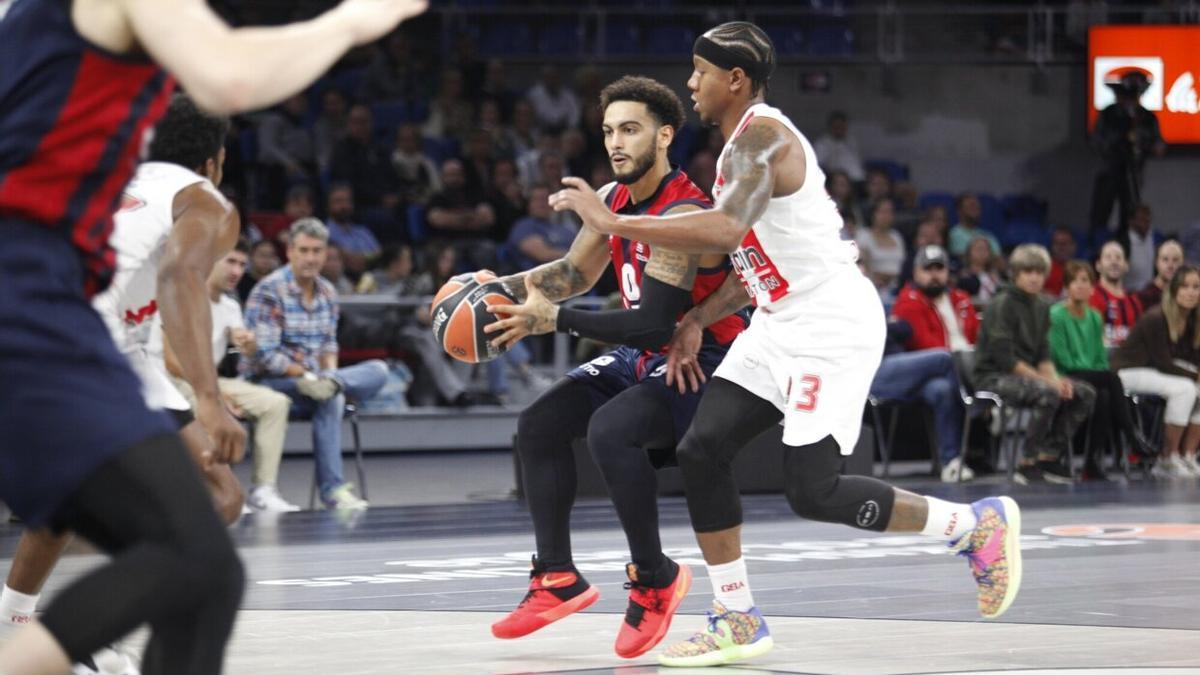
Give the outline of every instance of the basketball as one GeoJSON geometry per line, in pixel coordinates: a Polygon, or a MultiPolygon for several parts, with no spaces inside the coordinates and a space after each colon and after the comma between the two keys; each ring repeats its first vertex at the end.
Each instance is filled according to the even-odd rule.
{"type": "Polygon", "coordinates": [[[496,316],[485,310],[488,304],[515,304],[515,299],[497,283],[488,283],[496,280],[496,276],[490,272],[481,271],[458,275],[447,281],[437,293],[431,306],[432,326],[436,341],[453,358],[469,363],[488,362],[501,354],[489,341],[495,337],[484,332],[484,327],[496,320],[496,316]]]}

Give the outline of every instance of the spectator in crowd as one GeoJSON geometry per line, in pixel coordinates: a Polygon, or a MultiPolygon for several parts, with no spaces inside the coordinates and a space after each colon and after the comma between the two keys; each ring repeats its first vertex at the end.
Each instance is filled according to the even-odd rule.
{"type": "Polygon", "coordinates": [[[562,178],[567,175],[565,161],[562,155],[556,152],[546,152],[539,155],[537,167],[538,171],[536,182],[530,186],[539,185],[556,188],[562,185],[562,178]]]}
{"type": "Polygon", "coordinates": [[[566,255],[578,231],[573,226],[553,221],[553,211],[548,202],[551,193],[549,188],[539,185],[531,191],[528,206],[528,215],[517,222],[508,238],[508,244],[512,251],[518,269],[522,271],[530,269],[538,265],[562,258],[566,255]]]}
{"type": "Polygon", "coordinates": [[[1153,280],[1137,293],[1145,311],[1160,304],[1163,292],[1180,267],[1184,262],[1184,254],[1182,246],[1176,240],[1165,240],[1158,248],[1156,256],[1156,274],[1153,280]]]}
{"type": "Polygon", "coordinates": [[[334,88],[325,91],[322,97],[322,109],[312,128],[315,156],[319,171],[323,173],[330,170],[334,149],[338,140],[345,134],[348,120],[349,101],[343,92],[334,88]]]}
{"type": "Polygon", "coordinates": [[[979,327],[979,320],[969,295],[965,292],[949,286],[949,258],[944,248],[937,245],[928,245],[918,249],[915,257],[912,282],[904,286],[898,294],[891,312],[895,318],[905,321],[911,328],[911,335],[905,344],[906,349],[913,351],[936,349],[955,351],[970,350],[975,343],[979,327]]]}
{"type": "Polygon", "coordinates": [[[1039,244],[1023,244],[1013,251],[1009,264],[1014,283],[1000,292],[989,305],[980,329],[976,353],[974,381],[977,388],[996,392],[1010,405],[1032,408],[1033,414],[1026,430],[1025,455],[1016,473],[1017,483],[1026,484],[1042,481],[1065,484],[1072,483],[1071,473],[1062,462],[1069,440],[1092,411],[1096,391],[1086,382],[1060,376],[1054,365],[1049,347],[1050,318],[1048,304],[1041,295],[1050,264],[1049,253],[1039,244]]]}
{"type": "Polygon", "coordinates": [[[532,104],[537,126],[543,133],[557,134],[568,128],[578,127],[581,113],[580,103],[577,95],[563,84],[560,70],[554,65],[544,65],[541,72],[541,79],[527,92],[527,99],[532,104]]]}
{"type": "Polygon", "coordinates": [[[443,71],[437,95],[430,104],[429,116],[422,129],[424,136],[435,138],[452,138],[462,142],[468,138],[468,134],[474,129],[475,114],[474,107],[464,94],[463,75],[461,71],[451,68],[443,71]]]}
{"type": "MultiPolygon", "coordinates": [[[[291,400],[281,392],[237,378],[218,377],[218,388],[226,404],[237,417],[254,423],[251,486],[246,505],[257,512],[294,512],[301,509],[282,498],[277,486],[291,400]]],[[[230,295],[242,279],[248,263],[249,243],[242,239],[234,249],[216,263],[207,283],[211,303],[214,367],[220,366],[231,346],[241,354],[251,358],[257,350],[256,335],[245,327],[240,304],[230,295]]],[[[182,368],[168,346],[164,354],[167,368],[176,386],[192,404],[196,406],[194,390],[183,378],[182,368]]]]}
{"type": "Polygon", "coordinates": [[[255,286],[260,280],[266,277],[279,268],[281,264],[273,242],[265,239],[253,244],[250,249],[248,269],[237,285],[237,294],[240,302],[244,304],[255,286]]]}
{"type": "Polygon", "coordinates": [[[1110,241],[1103,246],[1095,268],[1099,273],[1099,282],[1096,286],[1090,301],[1092,306],[1101,314],[1105,325],[1105,345],[1110,348],[1118,346],[1124,342],[1130,330],[1144,310],[1140,298],[1133,292],[1126,289],[1124,279],[1128,271],[1124,250],[1118,242],[1110,241]]]}
{"type": "Polygon", "coordinates": [[[492,179],[494,160],[493,148],[490,135],[483,129],[475,129],[470,135],[465,145],[463,158],[467,187],[469,191],[477,194],[486,195],[492,191],[492,179]]]}
{"type": "Polygon", "coordinates": [[[289,184],[311,182],[316,166],[315,144],[312,132],[307,126],[307,99],[305,93],[297,93],[284,101],[278,108],[264,114],[257,127],[258,150],[259,203],[276,209],[289,184]]]}
{"type": "Polygon", "coordinates": [[[1046,283],[1046,292],[1050,297],[1058,298],[1063,294],[1064,288],[1070,281],[1064,279],[1065,265],[1076,257],[1077,247],[1073,232],[1068,227],[1060,226],[1054,229],[1052,233],[1050,250],[1051,260],[1051,267],[1046,283]]]}
{"type": "Polygon", "coordinates": [[[391,157],[392,166],[397,179],[398,192],[402,205],[426,205],[428,201],[441,187],[440,179],[436,165],[423,151],[419,127],[410,123],[399,126],[397,133],[396,147],[391,157]]]}
{"type": "Polygon", "coordinates": [[[1153,281],[1155,274],[1156,248],[1161,238],[1152,228],[1152,212],[1147,204],[1138,204],[1128,219],[1128,226],[1119,240],[1127,256],[1129,270],[1125,279],[1126,287],[1135,290],[1140,290],[1153,281]]]}
{"type": "Polygon", "coordinates": [[[327,204],[328,217],[326,225],[329,230],[329,245],[340,250],[347,274],[354,279],[358,279],[382,249],[379,241],[368,227],[354,222],[354,192],[349,184],[339,183],[330,187],[327,204]]]}
{"type": "MultiPolygon", "coordinates": [[[[865,195],[860,204],[860,209],[863,215],[868,217],[873,205],[883,198],[892,198],[892,182],[888,172],[876,168],[868,171],[865,188],[865,195]]],[[[857,222],[863,223],[867,221],[861,219],[857,222]]]]}
{"type": "Polygon", "coordinates": [[[510,143],[509,130],[503,121],[500,105],[495,99],[485,98],[478,103],[478,118],[477,129],[486,133],[489,137],[493,155],[497,159],[503,158],[514,159],[516,155],[516,148],[510,143]]]}
{"type": "Polygon", "coordinates": [[[536,118],[533,106],[528,100],[522,99],[514,103],[511,126],[507,130],[508,143],[513,149],[515,159],[519,160],[524,156],[535,151],[538,146],[539,133],[536,126],[536,118]]]}
{"type": "Polygon", "coordinates": [[[354,105],[348,115],[347,134],[335,145],[331,165],[331,176],[334,181],[350,183],[359,208],[374,208],[393,209],[399,204],[398,183],[387,154],[374,143],[373,117],[370,109],[363,105],[354,105]]]}
{"type": "Polygon", "coordinates": [[[493,236],[496,221],[493,207],[485,200],[483,195],[473,193],[468,188],[463,164],[460,160],[450,159],[443,163],[442,180],[443,188],[430,200],[427,221],[438,237],[452,240],[463,255],[476,268],[490,267],[492,248],[486,245],[486,241],[493,236]]]}
{"type": "Polygon", "coordinates": [[[559,157],[561,162],[561,147],[560,136],[552,134],[541,134],[538,138],[536,147],[532,151],[522,154],[517,160],[517,166],[523,189],[527,191],[535,185],[544,182],[540,165],[543,157],[547,155],[554,155],[559,157]]]}
{"type": "Polygon", "coordinates": [[[1140,199],[1145,160],[1152,155],[1161,156],[1166,149],[1155,114],[1142,106],[1139,99],[1151,84],[1143,72],[1131,69],[1115,83],[1109,84],[1118,100],[1099,113],[1093,131],[1092,140],[1104,163],[1095,180],[1090,218],[1093,238],[1106,229],[1115,201],[1118,205],[1118,239],[1123,239],[1128,221],[1140,199]]]}
{"type": "MultiPolygon", "coordinates": [[[[923,222],[933,222],[937,227],[944,241],[948,241],[950,227],[948,214],[944,206],[940,205],[934,205],[927,208],[924,213],[922,219],[923,222]]],[[[960,256],[953,256],[956,258],[960,256]]]]}
{"type": "Polygon", "coordinates": [[[1000,290],[1004,280],[1000,265],[1001,261],[998,255],[994,254],[989,241],[983,237],[978,237],[968,244],[957,286],[972,295],[973,303],[982,306],[987,305],[1000,290]]]}
{"type": "Polygon", "coordinates": [[[484,81],[478,92],[481,100],[492,100],[498,104],[501,119],[511,119],[519,96],[508,84],[507,72],[502,61],[498,59],[490,59],[486,66],[484,81]]]}
{"type": "Polygon", "coordinates": [[[916,227],[922,220],[922,214],[918,204],[919,195],[915,184],[907,180],[903,180],[895,183],[893,190],[896,213],[894,227],[906,240],[910,240],[914,235],[916,227]]]}
{"type": "Polygon", "coordinates": [[[519,218],[525,215],[527,208],[527,203],[518,176],[516,165],[511,159],[499,159],[494,166],[492,190],[487,197],[493,208],[496,220],[496,231],[501,232],[508,232],[519,218]]]}
{"type": "Polygon", "coordinates": [[[867,252],[869,261],[868,268],[870,277],[880,291],[894,290],[906,256],[904,240],[892,227],[894,215],[894,203],[889,197],[875,202],[870,211],[870,228],[859,231],[856,240],[859,248],[867,252]]]}
{"type": "Polygon", "coordinates": [[[563,159],[568,175],[579,176],[585,176],[590,167],[592,158],[587,153],[587,142],[584,133],[578,129],[569,129],[562,132],[561,139],[563,159]]]}
{"type": "Polygon", "coordinates": [[[826,172],[833,171],[843,172],[854,182],[861,182],[867,177],[857,142],[849,132],[848,117],[844,111],[834,111],[827,117],[827,131],[812,144],[819,164],[826,172]]]}
{"type": "Polygon", "coordinates": [[[1059,372],[1092,385],[1096,392],[1096,402],[1091,419],[1090,447],[1086,448],[1083,480],[1109,480],[1100,460],[1100,454],[1109,444],[1122,438],[1127,439],[1134,450],[1144,454],[1154,452],[1135,425],[1131,409],[1126,400],[1124,387],[1116,372],[1110,369],[1108,353],[1103,341],[1103,321],[1100,315],[1089,303],[1095,280],[1093,268],[1084,261],[1072,260],[1065,265],[1066,298],[1050,309],[1051,328],[1049,337],[1051,356],[1059,372]]]}
{"type": "Polygon", "coordinates": [[[716,156],[707,150],[699,150],[691,159],[687,167],[686,172],[695,185],[699,187],[711,198],[713,185],[715,181],[717,171],[716,156]]]}
{"type": "Polygon", "coordinates": [[[422,69],[420,59],[415,58],[410,37],[402,32],[396,32],[389,37],[384,48],[376,50],[374,58],[368,66],[359,93],[363,100],[376,101],[423,100],[428,94],[428,87],[423,83],[427,79],[422,69]]]}
{"type": "Polygon", "coordinates": [[[826,190],[835,203],[839,212],[843,217],[850,216],[856,224],[865,222],[863,212],[855,198],[853,184],[847,173],[843,171],[834,170],[826,173],[826,190]]]}
{"type": "Polygon", "coordinates": [[[416,274],[414,257],[412,247],[406,244],[398,244],[385,247],[380,257],[378,267],[364,274],[355,290],[362,294],[385,294],[416,297],[433,295],[436,289],[431,286],[432,282],[429,277],[416,274]]]}
{"type": "Polygon", "coordinates": [[[914,235],[912,248],[908,252],[901,273],[899,284],[902,286],[912,280],[914,272],[914,265],[917,254],[924,248],[928,246],[937,246],[945,249],[945,242],[935,223],[926,221],[918,225],[914,235]]]}
{"type": "Polygon", "coordinates": [[[1200,410],[1197,406],[1197,376],[1200,371],[1200,325],[1197,308],[1200,303],[1200,268],[1184,264],[1168,284],[1160,305],[1146,312],[1134,326],[1128,338],[1112,355],[1112,364],[1128,392],[1157,395],[1166,400],[1162,454],[1152,470],[1155,475],[1163,477],[1191,477],[1200,475],[1195,452],[1200,443],[1200,410]]]}
{"type": "Polygon", "coordinates": [[[328,508],[360,510],[369,506],[355,494],[354,487],[343,479],[341,431],[346,396],[364,401],[374,395],[386,382],[388,368],[382,361],[372,360],[339,369],[336,334],[339,311],[334,286],[319,276],[328,250],[328,229],[319,221],[311,218],[298,221],[290,227],[289,263],[265,278],[256,285],[247,302],[245,316],[247,327],[255,333],[259,350],[243,360],[244,372],[254,380],[290,397],[297,413],[311,415],[313,423],[313,444],[320,498],[328,508]]]}
{"type": "Polygon", "coordinates": [[[344,255],[340,248],[332,244],[327,247],[325,259],[320,271],[321,277],[330,282],[339,296],[355,294],[356,285],[354,280],[347,276],[344,260],[344,255]]]}
{"type": "Polygon", "coordinates": [[[999,256],[1002,252],[998,239],[991,233],[984,230],[980,227],[982,216],[982,206],[977,196],[970,192],[959,195],[957,202],[958,224],[951,229],[949,235],[949,243],[951,255],[962,256],[973,239],[981,237],[987,240],[991,248],[993,255],[999,256]]]}
{"type": "Polygon", "coordinates": [[[313,216],[314,210],[313,192],[311,187],[307,185],[296,185],[288,190],[284,199],[283,212],[288,224],[300,219],[313,216]]]}

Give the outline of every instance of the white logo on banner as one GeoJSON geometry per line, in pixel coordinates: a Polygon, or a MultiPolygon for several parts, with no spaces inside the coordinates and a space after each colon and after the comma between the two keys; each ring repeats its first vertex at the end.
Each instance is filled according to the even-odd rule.
{"type": "Polygon", "coordinates": [[[1141,105],[1148,110],[1158,111],[1163,109],[1163,90],[1164,69],[1162,57],[1157,57],[1128,56],[1130,57],[1097,57],[1094,64],[1093,77],[1093,105],[1096,110],[1102,110],[1116,102],[1115,94],[1105,83],[1117,70],[1134,69],[1145,71],[1150,81],[1149,87],[1140,98],[1141,105]]]}
{"type": "Polygon", "coordinates": [[[1192,73],[1189,71],[1184,73],[1175,81],[1166,97],[1166,107],[1168,111],[1176,113],[1196,114],[1200,113],[1200,103],[1195,86],[1195,81],[1192,73]]]}

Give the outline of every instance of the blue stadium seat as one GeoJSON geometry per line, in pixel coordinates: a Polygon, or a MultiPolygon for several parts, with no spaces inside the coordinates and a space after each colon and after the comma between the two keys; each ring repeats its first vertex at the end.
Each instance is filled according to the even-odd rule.
{"type": "Polygon", "coordinates": [[[650,29],[647,38],[646,50],[648,54],[668,56],[690,55],[696,39],[696,31],[686,26],[659,26],[650,29]]]}
{"type": "Polygon", "coordinates": [[[329,73],[321,82],[322,86],[322,90],[332,88],[340,91],[349,97],[354,97],[362,82],[365,76],[366,68],[354,68],[352,69],[343,69],[329,73]]]}
{"type": "Polygon", "coordinates": [[[668,154],[672,162],[678,164],[682,164],[688,160],[692,155],[692,148],[696,143],[696,137],[700,135],[700,130],[693,125],[689,124],[685,124],[675,135],[675,140],[671,141],[671,148],[668,154]]]}
{"type": "Polygon", "coordinates": [[[884,171],[894,183],[901,180],[908,181],[910,174],[908,165],[886,159],[871,159],[864,162],[866,170],[878,169],[884,171]]]}
{"type": "Polygon", "coordinates": [[[243,162],[252,163],[257,162],[257,128],[249,128],[241,131],[238,136],[240,155],[243,162]]]}
{"type": "Polygon", "coordinates": [[[999,234],[1001,244],[1006,250],[1025,243],[1035,243],[1048,247],[1051,239],[1050,233],[1039,223],[1035,221],[1019,220],[1009,221],[999,234]]]}
{"type": "Polygon", "coordinates": [[[998,235],[1005,231],[1005,217],[999,201],[995,196],[987,193],[976,193],[982,208],[981,226],[988,231],[998,235]]]}
{"type": "Polygon", "coordinates": [[[410,102],[409,107],[409,120],[414,123],[423,123],[428,119],[429,113],[429,106],[428,101],[422,100],[415,100],[410,102]]]}
{"type": "Polygon", "coordinates": [[[1034,220],[1044,225],[1046,220],[1047,212],[1046,202],[1030,194],[1024,193],[1011,193],[1000,197],[1000,204],[1006,218],[1009,219],[1034,220]]]}
{"type": "Polygon", "coordinates": [[[410,120],[408,105],[402,101],[391,101],[373,104],[371,108],[377,137],[382,141],[394,138],[397,128],[410,120]]]}
{"type": "Polygon", "coordinates": [[[407,228],[410,240],[414,245],[424,243],[427,237],[426,210],[424,206],[418,205],[412,205],[407,208],[407,228]]]}
{"type": "Polygon", "coordinates": [[[923,211],[935,206],[941,206],[945,208],[948,220],[952,225],[957,221],[956,210],[956,196],[948,192],[940,192],[932,191],[921,194],[918,200],[918,206],[923,211]]]}
{"type": "Polygon", "coordinates": [[[504,21],[486,25],[478,45],[483,54],[491,56],[527,55],[533,53],[536,45],[534,38],[532,26],[527,22],[504,21]]]}
{"type": "Polygon", "coordinates": [[[774,44],[777,54],[782,56],[804,54],[806,49],[806,42],[804,30],[800,25],[790,24],[773,25],[763,28],[774,44]]]}
{"type": "Polygon", "coordinates": [[[828,25],[814,27],[808,34],[809,41],[807,50],[809,54],[823,56],[846,56],[854,53],[854,33],[848,27],[840,25],[828,25]]]}
{"type": "Polygon", "coordinates": [[[445,160],[450,158],[459,156],[459,151],[458,142],[453,139],[445,139],[429,138],[427,137],[423,139],[423,151],[438,167],[445,160]]]}
{"type": "Polygon", "coordinates": [[[584,42],[580,23],[574,20],[565,22],[561,21],[544,25],[539,29],[538,48],[539,53],[545,55],[575,55],[579,54],[584,42]]]}
{"type": "Polygon", "coordinates": [[[630,20],[612,19],[610,18],[605,28],[605,49],[607,55],[629,55],[641,52],[640,35],[640,27],[638,23],[630,20]]]}

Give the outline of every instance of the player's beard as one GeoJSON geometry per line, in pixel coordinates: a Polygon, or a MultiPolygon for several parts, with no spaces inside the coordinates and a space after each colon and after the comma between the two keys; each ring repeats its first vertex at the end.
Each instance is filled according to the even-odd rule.
{"type": "Polygon", "coordinates": [[[650,151],[639,157],[628,156],[632,163],[632,167],[627,173],[619,173],[614,170],[614,178],[619,184],[629,185],[634,183],[641,179],[653,166],[655,162],[656,156],[653,147],[650,151]]]}

